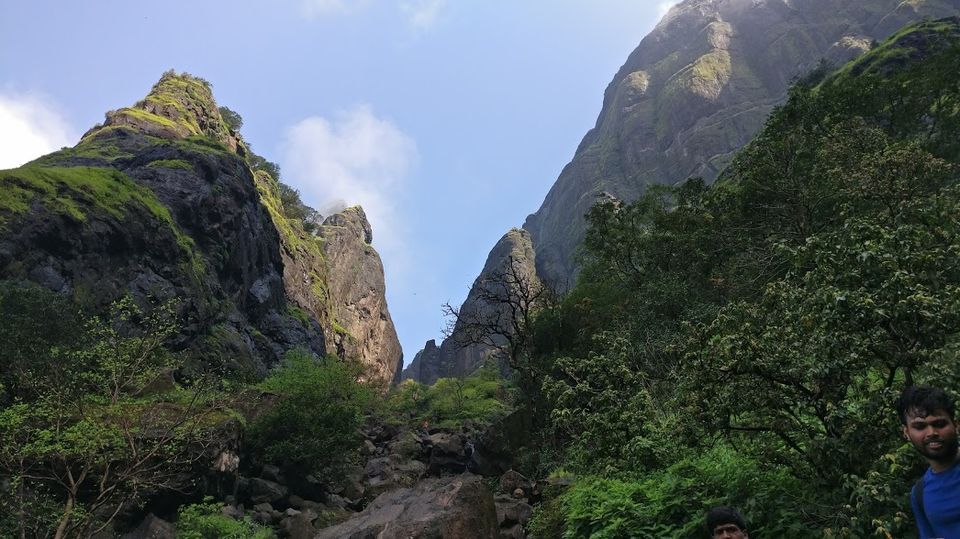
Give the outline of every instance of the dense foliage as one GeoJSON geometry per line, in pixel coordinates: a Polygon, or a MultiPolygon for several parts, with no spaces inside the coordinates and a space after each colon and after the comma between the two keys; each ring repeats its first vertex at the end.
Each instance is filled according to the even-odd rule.
{"type": "Polygon", "coordinates": [[[205,385],[198,380],[189,391],[173,387],[171,373],[183,363],[179,356],[169,353],[163,345],[176,329],[172,305],[166,304],[144,311],[129,298],[118,300],[104,316],[83,315],[68,301],[51,292],[27,285],[4,283],[0,286],[0,302],[11,315],[0,317],[0,334],[7,338],[0,366],[0,377],[5,386],[0,413],[0,533],[19,536],[89,536],[108,528],[121,511],[140,501],[144,494],[174,487],[201,457],[214,409],[212,400],[205,396],[205,385]],[[50,328],[62,328],[64,333],[51,333],[50,328]]]}
{"type": "Polygon", "coordinates": [[[578,284],[557,307],[541,313],[533,353],[547,372],[538,397],[545,402],[540,440],[561,457],[540,461],[543,469],[559,465],[590,477],[543,510],[537,525],[578,537],[692,537],[709,504],[738,504],[766,537],[808,537],[813,535],[909,537],[913,533],[905,493],[922,464],[900,440],[892,402],[904,384],[927,381],[949,389],[957,387],[960,315],[960,167],[960,84],[955,67],[960,61],[957,27],[947,22],[927,22],[900,34],[858,62],[823,80],[822,74],[806,78],[712,187],[695,178],[678,187],[652,189],[634,203],[607,202],[590,211],[584,265],[578,284]],[[923,49],[902,55],[906,42],[923,49]],[[681,487],[690,480],[702,490],[681,487]]]}
{"type": "Polygon", "coordinates": [[[390,392],[383,408],[388,421],[404,424],[422,424],[425,420],[429,425],[442,426],[449,426],[472,422],[479,424],[486,424],[505,414],[512,402],[514,397],[506,381],[494,367],[486,367],[480,369],[465,379],[443,378],[430,387],[411,380],[404,381],[390,392]]]}
{"type": "Polygon", "coordinates": [[[347,466],[357,455],[362,439],[358,432],[364,413],[371,407],[372,389],[358,382],[359,370],[356,365],[339,361],[335,356],[318,360],[303,350],[294,350],[287,354],[284,365],[274,371],[261,385],[262,390],[278,395],[278,400],[249,426],[248,435],[252,451],[263,462],[276,463],[284,468],[304,475],[314,473],[330,481],[339,479],[347,466]]]}
{"type": "Polygon", "coordinates": [[[276,536],[268,527],[256,524],[249,517],[239,520],[224,515],[222,511],[224,504],[214,502],[212,498],[207,497],[200,503],[183,506],[178,510],[177,529],[177,537],[184,539],[270,539],[276,536]]]}

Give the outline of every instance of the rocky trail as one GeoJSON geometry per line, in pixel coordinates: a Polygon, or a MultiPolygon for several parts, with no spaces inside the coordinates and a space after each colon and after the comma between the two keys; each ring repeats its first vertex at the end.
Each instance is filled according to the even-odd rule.
{"type": "MultiPolygon", "coordinates": [[[[232,449],[219,449],[207,476],[208,485],[219,491],[224,501],[223,514],[238,520],[249,517],[253,522],[271,527],[279,537],[296,539],[373,538],[433,538],[522,539],[526,536],[523,528],[532,515],[532,505],[539,502],[546,483],[532,481],[509,467],[500,436],[492,428],[481,429],[468,425],[457,428],[419,426],[415,428],[380,424],[367,426],[363,431],[362,463],[356,466],[342,485],[330,486],[311,476],[295,477],[285,475],[276,465],[263,465],[246,472],[239,467],[240,459],[232,449]]],[[[123,538],[128,539],[172,539],[176,537],[176,524],[149,512],[139,526],[123,538]]],[[[551,484],[563,483],[552,479],[551,484]]]]}

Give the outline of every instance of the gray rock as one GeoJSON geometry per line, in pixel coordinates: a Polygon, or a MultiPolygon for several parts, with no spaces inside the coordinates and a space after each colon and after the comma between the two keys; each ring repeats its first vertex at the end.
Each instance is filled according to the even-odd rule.
{"type": "Polygon", "coordinates": [[[316,531],[311,521],[307,516],[298,513],[297,515],[289,516],[281,521],[280,528],[286,532],[287,536],[293,539],[311,539],[315,536],[316,531]]]}
{"type": "Polygon", "coordinates": [[[428,468],[428,473],[432,475],[440,475],[446,473],[461,473],[466,470],[469,460],[465,447],[466,440],[460,434],[438,433],[430,436],[431,446],[428,468]]]}
{"type": "Polygon", "coordinates": [[[501,538],[524,539],[523,528],[532,516],[532,507],[523,501],[513,498],[508,495],[498,495],[495,499],[495,503],[501,538]]]}
{"type": "Polygon", "coordinates": [[[511,469],[502,475],[499,480],[499,487],[498,491],[502,493],[513,493],[519,488],[524,494],[528,494],[532,489],[532,485],[531,481],[521,474],[511,469]]]}
{"type": "Polygon", "coordinates": [[[263,479],[277,483],[283,484],[285,481],[282,475],[279,467],[272,465],[267,464],[263,466],[260,476],[263,479]]]}
{"type": "Polygon", "coordinates": [[[332,300],[333,316],[343,330],[327,331],[327,338],[340,356],[359,360],[366,368],[368,380],[384,388],[391,383],[402,360],[402,349],[386,303],[383,267],[379,255],[370,244],[372,240],[372,229],[362,208],[354,206],[327,217],[317,234],[323,238],[322,249],[329,267],[328,288],[332,300]]]}
{"type": "Polygon", "coordinates": [[[176,539],[176,531],[174,525],[155,516],[151,512],[138,527],[128,534],[124,535],[122,539],[176,539]]]}
{"type": "Polygon", "coordinates": [[[410,488],[402,488],[380,495],[364,510],[345,522],[319,531],[314,539],[407,539],[411,537],[426,538],[493,539],[498,537],[498,522],[492,494],[480,478],[469,474],[440,479],[427,479],[410,488]]]}
{"type": "Polygon", "coordinates": [[[349,476],[343,488],[339,494],[348,499],[353,500],[359,500],[364,497],[365,489],[363,481],[363,476],[360,474],[354,474],[349,476]]]}
{"type": "Polygon", "coordinates": [[[223,515],[236,520],[239,520],[243,518],[244,514],[243,510],[241,508],[234,505],[225,505],[221,508],[221,512],[223,515]]]}
{"type": "Polygon", "coordinates": [[[250,478],[248,484],[250,501],[255,504],[264,503],[264,502],[271,503],[277,502],[282,500],[288,496],[289,490],[284,486],[269,480],[258,478],[250,478]]]}
{"type": "Polygon", "coordinates": [[[259,503],[253,506],[254,511],[268,513],[274,513],[274,507],[269,503],[263,502],[265,503],[259,503]]]}
{"type": "Polygon", "coordinates": [[[347,508],[350,502],[344,498],[340,496],[335,494],[328,495],[327,505],[331,506],[336,508],[343,509],[347,508]]]}

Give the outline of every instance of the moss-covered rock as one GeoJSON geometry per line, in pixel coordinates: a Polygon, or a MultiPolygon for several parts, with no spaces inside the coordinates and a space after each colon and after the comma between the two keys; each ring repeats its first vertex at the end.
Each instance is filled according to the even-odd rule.
{"type": "Polygon", "coordinates": [[[245,372],[262,373],[293,347],[304,346],[321,355],[326,352],[322,330],[316,320],[306,324],[287,307],[289,302],[283,280],[282,243],[268,204],[264,203],[245,158],[242,140],[225,126],[207,83],[193,76],[165,73],[146,99],[132,107],[109,113],[105,125],[90,130],[75,147],[62,150],[0,174],[0,279],[28,279],[78,299],[91,308],[103,307],[122,295],[131,294],[141,303],[178,299],[182,329],[174,346],[193,350],[199,363],[228,366],[245,372]]]}

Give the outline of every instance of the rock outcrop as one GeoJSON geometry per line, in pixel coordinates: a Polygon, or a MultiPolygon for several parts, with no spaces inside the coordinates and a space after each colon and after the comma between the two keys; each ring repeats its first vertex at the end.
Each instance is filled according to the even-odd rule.
{"type": "Polygon", "coordinates": [[[895,0],[686,0],[675,6],[627,59],[605,91],[603,106],[595,127],[586,134],[570,163],[564,168],[539,209],[525,220],[524,228],[530,231],[537,254],[537,270],[543,279],[562,288],[573,284],[576,268],[574,254],[583,237],[586,226],[583,216],[603,192],[625,201],[635,200],[650,184],[675,184],[691,177],[703,177],[708,183],[714,180],[734,153],[755,135],[773,108],[785,100],[790,81],[813,70],[825,58],[839,65],[868,50],[872,40],[882,40],[907,23],[926,17],[941,17],[960,13],[958,0],[910,2],[895,0]]]}
{"type": "Polygon", "coordinates": [[[71,297],[84,307],[99,309],[127,293],[143,306],[176,301],[181,329],[173,346],[190,351],[199,362],[223,361],[228,368],[262,374],[291,348],[304,347],[319,355],[338,349],[336,321],[351,323],[355,342],[343,349],[343,354],[368,363],[371,377],[390,381],[400,360],[399,346],[383,298],[382,266],[369,246],[360,249],[366,261],[351,254],[348,240],[333,232],[326,241],[304,230],[304,224],[284,217],[277,180],[265,171],[251,168],[251,151],[240,135],[223,120],[206,80],[168,71],[144,99],[131,107],[108,112],[104,123],[88,131],[76,146],[52,153],[19,168],[0,172],[0,279],[28,280],[71,297]],[[358,327],[341,308],[351,305],[369,309],[374,325],[358,327]],[[355,279],[358,263],[367,294],[339,284],[355,279]],[[343,247],[324,252],[327,242],[343,247]]]}
{"type": "Polygon", "coordinates": [[[497,511],[492,493],[479,476],[461,475],[446,478],[422,480],[413,487],[394,490],[380,495],[362,512],[341,524],[320,530],[315,539],[358,539],[372,537],[384,539],[430,538],[495,539],[499,537],[497,511]]]}
{"type": "Polygon", "coordinates": [[[488,256],[481,274],[474,282],[452,330],[452,337],[445,339],[439,349],[431,339],[402,374],[402,379],[413,379],[422,383],[431,384],[441,377],[466,376],[488,361],[496,362],[500,367],[504,367],[510,344],[508,338],[513,332],[511,314],[517,305],[531,299],[531,295],[541,287],[540,282],[536,275],[536,260],[529,232],[522,229],[513,229],[503,236],[488,256]]]}
{"type": "Polygon", "coordinates": [[[332,301],[332,319],[328,325],[327,342],[332,344],[339,356],[358,360],[366,366],[368,378],[386,387],[402,367],[402,350],[386,303],[384,273],[380,257],[371,245],[373,238],[372,228],[362,208],[351,207],[326,218],[318,232],[323,241],[322,251],[329,266],[327,285],[332,301]]]}
{"type": "MultiPolygon", "coordinates": [[[[599,198],[612,197],[625,201],[635,200],[652,184],[675,184],[693,176],[712,182],[736,152],[756,134],[771,111],[785,100],[790,82],[816,68],[822,59],[839,64],[850,60],[868,50],[872,41],[884,39],[905,24],[926,17],[943,17],[960,13],[960,0],[935,0],[904,2],[897,0],[684,0],[672,9],[630,55],[606,89],[597,124],[584,137],[572,159],[547,194],[540,208],[527,218],[522,228],[529,232],[536,255],[537,276],[558,291],[573,286],[577,271],[575,253],[587,229],[584,215],[599,198]]],[[[443,352],[433,364],[422,361],[409,376],[426,383],[438,376],[463,374],[443,352]]],[[[470,311],[473,299],[469,297],[460,310],[470,311]]],[[[470,356],[484,355],[481,350],[472,350],[470,356]]],[[[448,338],[438,349],[449,349],[448,338]]]]}

